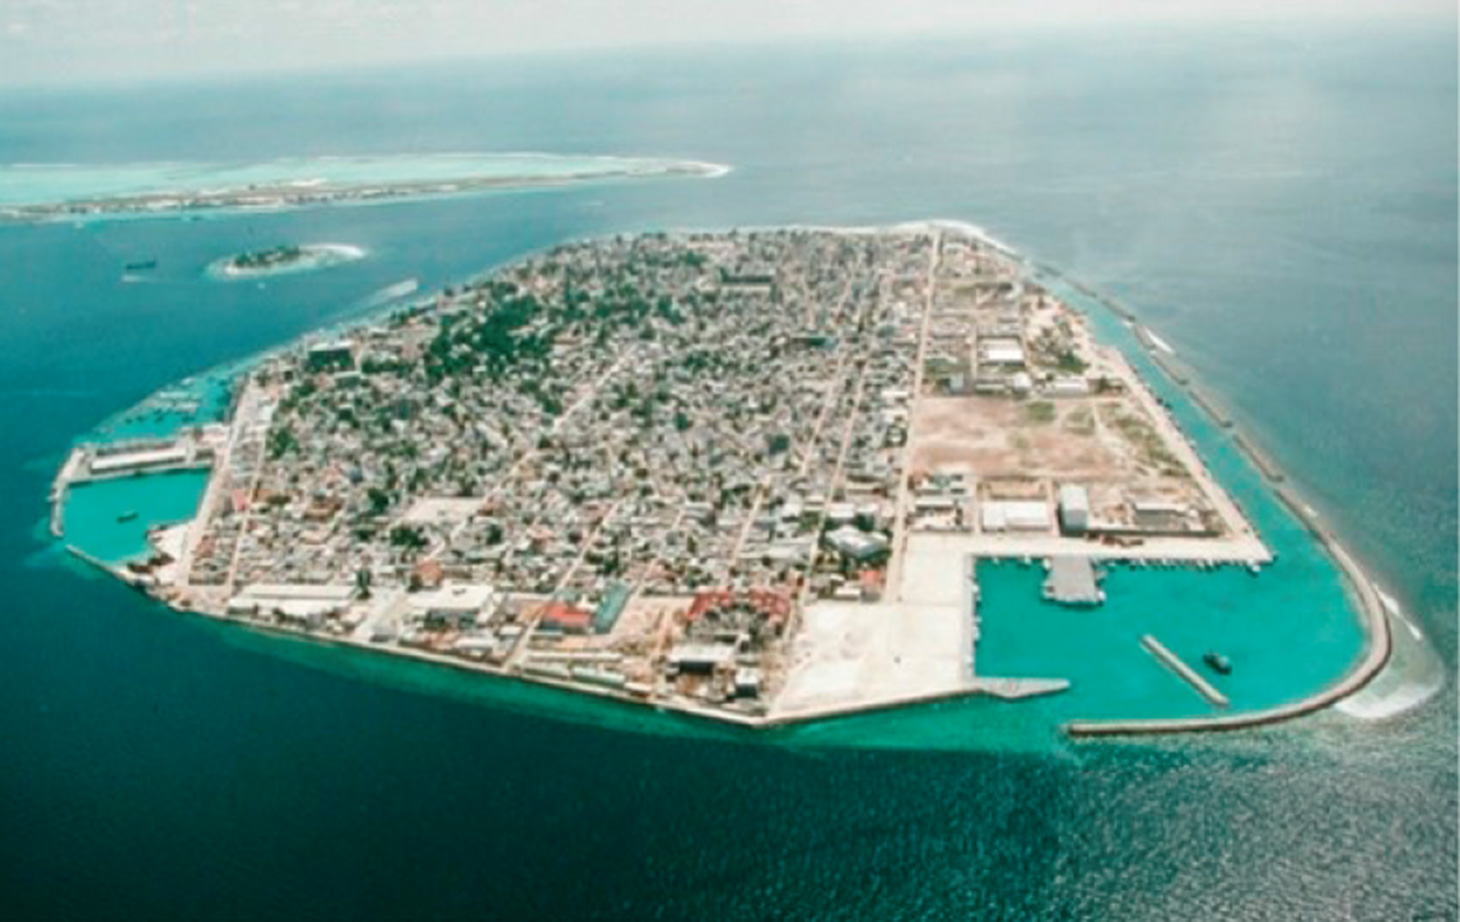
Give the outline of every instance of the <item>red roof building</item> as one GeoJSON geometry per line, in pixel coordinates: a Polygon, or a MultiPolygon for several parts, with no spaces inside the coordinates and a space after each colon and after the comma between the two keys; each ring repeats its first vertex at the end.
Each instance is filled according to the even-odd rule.
{"type": "Polygon", "coordinates": [[[542,612],[539,622],[540,626],[559,629],[566,633],[587,633],[592,625],[593,615],[591,611],[557,600],[548,603],[542,612]]]}
{"type": "Polygon", "coordinates": [[[696,621],[710,610],[740,604],[759,612],[770,621],[784,620],[791,610],[791,599],[783,593],[767,589],[753,589],[743,592],[733,592],[727,589],[704,590],[696,594],[686,617],[689,622],[696,621]]]}

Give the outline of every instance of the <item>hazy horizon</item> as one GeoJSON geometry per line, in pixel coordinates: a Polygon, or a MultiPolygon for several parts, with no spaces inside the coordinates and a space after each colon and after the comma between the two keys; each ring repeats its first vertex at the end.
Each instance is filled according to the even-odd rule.
{"type": "Polygon", "coordinates": [[[12,0],[0,14],[0,86],[51,86],[253,75],[592,50],[690,47],[709,44],[752,45],[805,40],[848,43],[921,37],[971,40],[1005,34],[1127,26],[1274,27],[1295,30],[1347,23],[1381,26],[1456,26],[1455,5],[1437,0],[1368,0],[1336,5],[1305,0],[1215,2],[1211,0],[1114,0],[1095,9],[1074,0],[1055,0],[1034,11],[1012,0],[968,4],[950,0],[912,0],[899,4],[861,0],[741,0],[737,2],[639,0],[610,4],[587,0],[498,0],[486,5],[464,0],[259,0],[245,4],[135,0],[12,0]]]}

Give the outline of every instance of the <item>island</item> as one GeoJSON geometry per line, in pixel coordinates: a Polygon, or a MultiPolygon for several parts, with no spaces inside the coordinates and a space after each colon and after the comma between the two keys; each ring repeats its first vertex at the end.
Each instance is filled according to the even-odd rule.
{"type": "MultiPolygon", "coordinates": [[[[968,696],[1034,702],[1069,692],[1067,677],[985,669],[987,621],[983,566],[1043,567],[1042,602],[1095,620],[1113,567],[1182,569],[1199,578],[1257,579],[1275,556],[1245,510],[1213,475],[1162,399],[1121,351],[1098,340],[1091,318],[1056,295],[1049,274],[996,241],[955,225],[917,224],[866,230],[799,228],[644,234],[565,244],[351,329],[305,340],[264,357],[238,376],[226,419],[168,437],[79,444],[56,480],[57,519],[68,489],[92,480],[199,467],[210,472],[195,517],[154,529],[148,558],[100,565],[178,611],[758,728],[968,696]]],[[[1161,680],[1190,716],[1164,720],[1069,722],[1071,734],[1163,732],[1251,725],[1311,711],[1360,687],[1386,660],[1387,628],[1372,586],[1340,547],[1331,546],[1367,631],[1362,657],[1300,700],[1242,710],[1228,696],[1251,676],[1223,649],[1192,649],[1141,628],[1117,639],[1122,656],[1161,680]]],[[[249,256],[251,264],[296,258],[287,249],[249,256]]],[[[1023,643],[1040,643],[1048,629],[1029,623],[1023,643]]]]}
{"type": "Polygon", "coordinates": [[[216,261],[207,268],[211,277],[223,280],[240,280],[324,269],[365,258],[365,251],[358,247],[341,244],[284,245],[243,253],[216,261]]]}
{"type": "Polygon", "coordinates": [[[652,158],[479,153],[296,158],[258,163],[14,164],[0,165],[0,223],[162,217],[202,218],[202,213],[226,214],[470,195],[521,188],[660,178],[715,178],[730,171],[721,164],[652,158]]]}

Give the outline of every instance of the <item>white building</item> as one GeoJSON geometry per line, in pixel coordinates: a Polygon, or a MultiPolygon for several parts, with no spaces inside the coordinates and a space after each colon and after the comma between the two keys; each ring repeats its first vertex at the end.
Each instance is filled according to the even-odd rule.
{"type": "Polygon", "coordinates": [[[464,585],[446,584],[438,589],[410,594],[408,599],[411,615],[417,619],[460,627],[469,626],[487,618],[491,614],[495,593],[493,587],[487,584],[468,584],[464,585]]]}
{"type": "Polygon", "coordinates": [[[829,533],[826,537],[826,543],[831,547],[848,558],[860,561],[870,559],[886,551],[889,545],[887,539],[880,534],[864,532],[852,526],[845,526],[829,533]]]}
{"type": "Polygon", "coordinates": [[[174,444],[165,447],[98,455],[91,460],[90,467],[91,474],[97,475],[144,469],[185,463],[189,458],[185,447],[174,444]]]}
{"type": "Polygon", "coordinates": [[[989,338],[980,341],[978,349],[981,364],[994,365],[1003,365],[1021,367],[1025,365],[1026,361],[1025,351],[1022,344],[1017,339],[989,338]]]}
{"type": "Polygon", "coordinates": [[[980,521],[983,532],[1026,531],[1047,531],[1051,528],[1050,512],[1047,504],[1042,501],[1016,500],[988,500],[983,503],[980,510],[980,521]]]}
{"type": "Polygon", "coordinates": [[[1059,513],[1062,530],[1068,533],[1080,533],[1086,531],[1090,524],[1090,509],[1088,493],[1083,486],[1068,484],[1061,487],[1059,493],[1059,513]]]}
{"type": "Polygon", "coordinates": [[[248,585],[228,602],[227,609],[230,614],[272,614],[289,621],[303,622],[315,627],[327,616],[341,612],[348,607],[354,596],[354,587],[349,585],[283,584],[258,583],[248,585]]]}
{"type": "Polygon", "coordinates": [[[1062,376],[1054,378],[1047,386],[1046,391],[1051,397],[1078,397],[1090,395],[1091,390],[1090,384],[1085,378],[1076,376],[1062,376]]]}

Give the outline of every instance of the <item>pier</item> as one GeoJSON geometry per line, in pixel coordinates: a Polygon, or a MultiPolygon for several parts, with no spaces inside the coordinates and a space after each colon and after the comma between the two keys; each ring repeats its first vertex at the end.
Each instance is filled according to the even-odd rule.
{"type": "Polygon", "coordinates": [[[1174,653],[1162,644],[1152,635],[1146,634],[1141,639],[1141,645],[1164,665],[1189,684],[1210,703],[1219,708],[1229,707],[1229,699],[1174,653]]]}
{"type": "Polygon", "coordinates": [[[139,440],[106,444],[83,445],[75,451],[67,466],[69,470],[68,485],[145,474],[212,467],[214,446],[199,438],[190,437],[177,439],[139,440]]]}
{"type": "Polygon", "coordinates": [[[1071,683],[1068,679],[983,677],[974,677],[972,684],[975,692],[1007,700],[1016,700],[1062,692],[1068,689],[1071,683]]]}
{"type": "Polygon", "coordinates": [[[1098,606],[1105,597],[1098,586],[1095,572],[1090,558],[1071,555],[1057,555],[1051,558],[1049,574],[1043,586],[1044,597],[1065,606],[1098,606]]]}
{"type": "MultiPolygon", "coordinates": [[[[1259,711],[1203,717],[1164,719],[1102,720],[1076,720],[1065,723],[1062,730],[1072,737],[1163,734],[1231,730],[1260,726],[1291,719],[1326,708],[1363,688],[1387,664],[1392,648],[1389,619],[1375,586],[1360,566],[1316,519],[1313,511],[1286,486],[1286,475],[1232,421],[1158,360],[1155,364],[1186,392],[1206,415],[1224,429],[1233,430],[1233,443],[1268,482],[1279,502],[1287,508],[1331,556],[1354,591],[1369,641],[1363,660],[1342,680],[1301,700],[1259,711]]],[[[1036,269],[1094,299],[1128,324],[1139,323],[1134,314],[1052,267],[1035,263],[1036,269]]],[[[1145,353],[1156,359],[1155,350],[1141,340],[1145,353]]]]}

